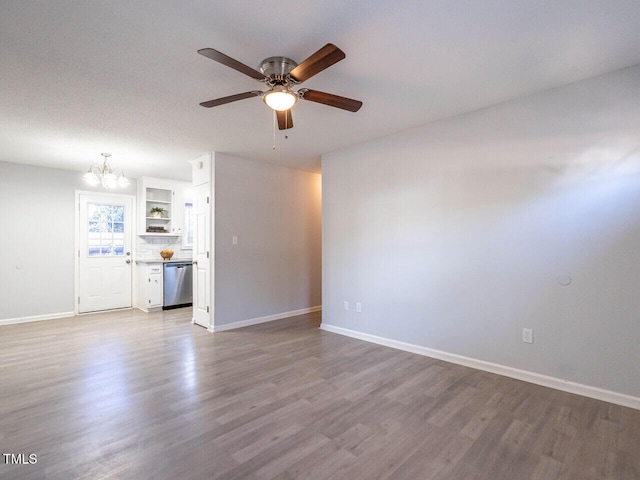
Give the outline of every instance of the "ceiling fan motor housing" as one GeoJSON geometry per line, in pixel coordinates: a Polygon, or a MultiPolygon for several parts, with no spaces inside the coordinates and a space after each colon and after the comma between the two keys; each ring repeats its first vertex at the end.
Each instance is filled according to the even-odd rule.
{"type": "Polygon", "coordinates": [[[282,82],[290,71],[294,69],[298,64],[290,58],[279,56],[275,56],[267,58],[261,62],[260,72],[274,80],[278,83],[282,82]]]}

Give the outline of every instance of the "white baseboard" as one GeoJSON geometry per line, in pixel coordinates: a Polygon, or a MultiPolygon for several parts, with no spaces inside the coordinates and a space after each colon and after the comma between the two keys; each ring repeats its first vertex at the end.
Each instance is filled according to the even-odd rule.
{"type": "Polygon", "coordinates": [[[40,321],[56,319],[74,316],[74,311],[68,312],[63,312],[51,314],[23,317],[6,319],[0,319],[0,325],[6,325],[24,323],[40,321]]]}
{"type": "Polygon", "coordinates": [[[322,310],[322,306],[315,306],[306,308],[287,312],[249,319],[221,325],[215,325],[215,321],[214,319],[214,325],[207,329],[212,332],[218,332],[230,330],[272,321],[304,314],[317,312],[322,310]]]}
{"type": "Polygon", "coordinates": [[[584,396],[631,408],[640,410],[640,398],[562,379],[472,358],[445,352],[417,345],[376,336],[322,323],[320,328],[326,331],[339,334],[377,344],[453,363],[501,375],[566,392],[584,396]]]}

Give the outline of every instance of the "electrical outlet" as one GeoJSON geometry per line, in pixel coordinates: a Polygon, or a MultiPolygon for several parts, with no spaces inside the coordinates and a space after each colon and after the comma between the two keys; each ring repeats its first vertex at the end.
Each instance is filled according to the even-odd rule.
{"type": "Polygon", "coordinates": [[[345,311],[348,311],[349,309],[349,303],[348,301],[344,301],[343,303],[343,307],[345,311]]]}
{"type": "Polygon", "coordinates": [[[532,344],[533,342],[533,330],[528,328],[523,328],[522,336],[522,340],[524,343],[528,343],[532,344]]]}
{"type": "Polygon", "coordinates": [[[361,313],[362,309],[361,303],[360,302],[356,302],[355,306],[356,310],[357,313],[361,313]]]}

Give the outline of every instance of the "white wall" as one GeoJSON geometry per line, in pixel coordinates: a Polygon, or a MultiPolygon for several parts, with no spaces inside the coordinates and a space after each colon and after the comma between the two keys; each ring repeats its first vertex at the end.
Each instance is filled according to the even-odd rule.
{"type": "MultiPolygon", "coordinates": [[[[0,162],[0,223],[5,231],[0,237],[0,251],[4,255],[0,265],[0,324],[4,320],[17,319],[73,313],[74,307],[75,196],[75,190],[88,190],[104,191],[99,187],[91,188],[82,179],[83,172],[78,172],[0,162]]],[[[135,194],[135,180],[131,185],[120,193],[135,194]]]]}
{"type": "Polygon", "coordinates": [[[635,67],[339,151],[323,156],[323,325],[375,336],[520,369],[628,395],[640,397],[640,95],[640,67],[635,67]],[[534,328],[534,345],[522,344],[522,327],[534,328]],[[353,302],[362,302],[362,313],[356,313],[353,302]],[[343,310],[344,300],[351,302],[350,311],[343,310]]]}
{"type": "Polygon", "coordinates": [[[321,301],[321,180],[319,175],[223,154],[215,153],[215,327],[318,306],[321,301]],[[233,236],[237,237],[237,245],[232,244],[233,236]]]}

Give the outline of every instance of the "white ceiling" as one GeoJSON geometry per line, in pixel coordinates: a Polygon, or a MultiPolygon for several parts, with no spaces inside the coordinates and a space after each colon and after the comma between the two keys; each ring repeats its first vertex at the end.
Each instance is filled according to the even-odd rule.
{"type": "Polygon", "coordinates": [[[188,161],[208,151],[219,151],[316,172],[323,153],[434,121],[640,63],[640,6],[637,0],[438,0],[265,1],[91,0],[2,0],[0,16],[0,161],[53,166],[81,171],[101,161],[100,152],[111,152],[114,167],[123,167],[128,176],[151,175],[187,180],[191,174],[188,161]],[[272,112],[257,97],[209,109],[198,106],[201,101],[261,88],[259,82],[197,54],[199,48],[212,47],[256,69],[264,57],[283,55],[299,62],[330,41],[345,51],[347,58],[305,82],[302,86],[362,100],[365,104],[357,114],[301,100],[293,110],[294,127],[286,140],[278,131],[274,152],[272,112]]]}

